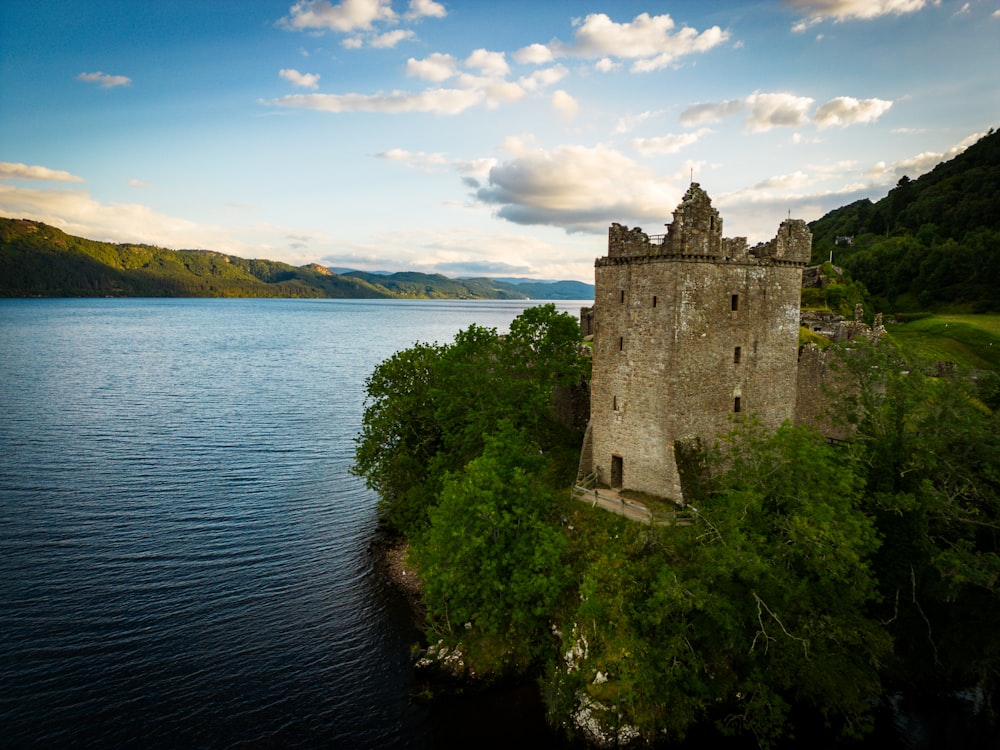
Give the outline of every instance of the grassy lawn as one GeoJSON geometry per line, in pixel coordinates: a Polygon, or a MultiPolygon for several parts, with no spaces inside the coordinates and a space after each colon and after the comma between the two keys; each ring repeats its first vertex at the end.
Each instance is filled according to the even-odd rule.
{"type": "Polygon", "coordinates": [[[936,360],[951,360],[960,366],[982,369],[1000,369],[1000,315],[943,314],[929,316],[902,324],[886,326],[888,332],[901,347],[910,352],[936,360]]]}

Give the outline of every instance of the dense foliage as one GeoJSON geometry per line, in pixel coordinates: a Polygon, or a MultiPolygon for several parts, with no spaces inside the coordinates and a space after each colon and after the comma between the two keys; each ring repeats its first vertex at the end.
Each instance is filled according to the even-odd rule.
{"type": "Polygon", "coordinates": [[[581,376],[576,324],[550,307],[527,310],[506,337],[473,325],[448,345],[418,345],[387,360],[373,372],[355,469],[381,494],[383,519],[408,536],[423,584],[429,635],[460,651],[465,667],[481,677],[512,672],[540,675],[552,722],[616,743],[636,738],[676,740],[707,728],[753,736],[763,746],[789,736],[807,721],[852,737],[869,730],[881,700],[897,691],[930,697],[968,688],[997,705],[1000,663],[994,625],[1000,621],[1000,388],[996,378],[936,377],[933,370],[907,359],[888,342],[840,349],[841,377],[848,386],[835,408],[856,432],[852,443],[834,447],[808,429],[787,426],[769,434],[751,420],[736,421],[733,433],[695,463],[688,511],[677,524],[659,527],[633,523],[567,498],[578,436],[558,425],[551,392],[581,376]]]}
{"type": "Polygon", "coordinates": [[[880,302],[880,308],[892,310],[912,310],[944,305],[965,305],[974,311],[1000,310],[1000,299],[994,281],[1000,271],[1000,132],[992,131],[962,153],[914,181],[904,176],[885,198],[875,203],[864,199],[831,212],[810,225],[814,235],[813,256],[819,262],[833,254],[835,262],[846,267],[880,302]]]}
{"type": "Polygon", "coordinates": [[[581,332],[575,319],[550,304],[528,308],[513,321],[507,335],[475,324],[457,334],[452,344],[419,344],[397,353],[377,366],[366,382],[368,397],[356,451],[354,470],[380,495],[383,520],[393,529],[408,535],[424,530],[449,472],[459,472],[483,452],[486,440],[506,423],[524,439],[536,443],[557,458],[574,457],[582,435],[558,418],[553,393],[576,385],[587,376],[588,361],[580,352],[581,332]]]}
{"type": "Polygon", "coordinates": [[[416,273],[380,274],[355,273],[340,275],[316,264],[299,267],[263,259],[246,259],[210,251],[190,250],[176,251],[152,246],[99,242],[70,235],[40,222],[0,218],[0,296],[98,296],[387,298],[540,299],[591,298],[593,286],[574,282],[540,283],[521,285],[483,279],[449,279],[443,276],[416,273]]]}

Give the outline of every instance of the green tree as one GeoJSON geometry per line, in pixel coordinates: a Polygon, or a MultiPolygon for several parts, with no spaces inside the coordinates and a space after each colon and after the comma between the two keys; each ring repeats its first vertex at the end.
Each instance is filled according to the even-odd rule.
{"type": "Polygon", "coordinates": [[[841,360],[854,385],[845,400],[847,416],[857,428],[851,450],[866,478],[866,510],[874,516],[883,543],[874,561],[882,595],[880,618],[887,622],[895,641],[895,656],[886,677],[895,685],[928,693],[977,685],[996,699],[1000,667],[1000,648],[993,634],[1000,615],[1000,426],[997,416],[978,397],[970,381],[960,375],[946,378],[932,376],[930,366],[905,359],[889,342],[855,346],[841,360]]]}
{"type": "Polygon", "coordinates": [[[527,435],[502,420],[494,434],[487,436],[482,454],[470,461],[462,471],[446,475],[439,503],[430,510],[430,526],[413,541],[412,557],[420,572],[428,625],[432,633],[452,645],[460,645],[476,673],[501,673],[509,670],[524,671],[542,655],[549,655],[555,643],[548,626],[568,579],[564,568],[565,538],[549,520],[554,505],[551,492],[538,481],[546,459],[527,435]]]}
{"type": "Polygon", "coordinates": [[[794,730],[788,718],[792,708],[811,710],[850,735],[862,732],[868,722],[872,699],[880,694],[878,666],[889,653],[889,640],[880,624],[866,613],[878,594],[869,561],[878,544],[873,524],[861,510],[861,484],[851,463],[807,429],[784,427],[772,435],[747,422],[726,441],[725,451],[713,455],[703,497],[694,500],[690,524],[658,528],[620,528],[621,544],[604,539],[605,548],[584,571],[571,639],[578,655],[571,669],[555,677],[557,700],[587,705],[624,739],[630,737],[628,727],[646,737],[683,738],[699,721],[715,720],[724,732],[751,732],[763,745],[794,730]]]}
{"type": "Polygon", "coordinates": [[[383,519],[393,528],[402,531],[421,527],[427,523],[427,510],[432,503],[438,489],[429,468],[443,441],[442,430],[435,414],[434,390],[443,349],[440,345],[417,344],[380,363],[366,380],[367,399],[360,433],[356,440],[355,460],[351,471],[365,478],[368,487],[378,493],[383,519]]]}
{"type": "Polygon", "coordinates": [[[405,535],[420,531],[428,522],[428,511],[437,501],[446,473],[460,471],[483,451],[485,437],[495,432],[504,420],[545,448],[570,442],[578,449],[580,436],[557,420],[553,400],[555,388],[578,381],[584,374],[587,360],[580,352],[581,333],[576,320],[549,304],[528,308],[512,322],[510,334],[501,335],[494,329],[473,325],[458,333],[450,345],[419,344],[380,363],[366,382],[367,398],[353,471],[381,496],[382,518],[405,535]]]}

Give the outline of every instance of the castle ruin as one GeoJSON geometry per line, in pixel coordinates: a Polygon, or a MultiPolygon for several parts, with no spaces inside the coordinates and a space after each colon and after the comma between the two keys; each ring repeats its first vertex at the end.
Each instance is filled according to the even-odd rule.
{"type": "Polygon", "coordinates": [[[733,415],[754,415],[771,430],[795,418],[802,273],[811,256],[811,235],[804,221],[793,219],[783,221],[774,240],[749,248],[745,237],[724,238],[721,218],[701,186],[692,182],[664,235],[654,236],[614,223],[609,229],[608,256],[596,259],[590,418],[582,454],[581,473],[593,475],[600,484],[683,501],[675,449],[694,438],[708,444],[732,429],[733,415]]]}

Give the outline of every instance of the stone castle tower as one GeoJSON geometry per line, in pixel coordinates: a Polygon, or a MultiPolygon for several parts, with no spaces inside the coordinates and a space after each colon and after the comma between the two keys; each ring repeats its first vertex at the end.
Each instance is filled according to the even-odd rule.
{"type": "Polygon", "coordinates": [[[721,220],[708,195],[694,182],[675,211],[664,236],[651,236],[615,223],[609,228],[608,254],[595,262],[594,346],[590,420],[581,463],[581,472],[595,474],[599,483],[683,501],[674,445],[694,437],[709,443],[732,428],[733,415],[754,415],[772,429],[795,416],[801,274],[811,255],[811,235],[803,220],[783,220],[775,239],[749,249],[745,238],[724,238],[721,220]]]}

